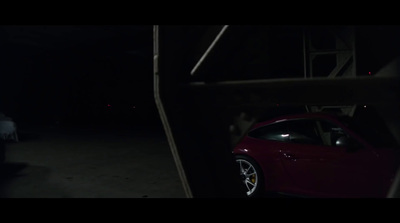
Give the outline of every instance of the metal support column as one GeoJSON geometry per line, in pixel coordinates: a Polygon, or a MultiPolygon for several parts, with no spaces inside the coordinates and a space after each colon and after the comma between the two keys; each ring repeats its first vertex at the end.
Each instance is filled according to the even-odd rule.
{"type": "MultiPolygon", "coordinates": [[[[316,28],[305,28],[303,32],[304,66],[304,78],[329,78],[352,77],[356,77],[356,67],[355,32],[354,27],[343,27],[339,28],[333,27],[320,27],[316,28]],[[323,57],[329,61],[317,60],[323,57]],[[328,66],[334,64],[333,68],[328,66]],[[331,55],[336,57],[330,57],[326,57],[331,55]]],[[[327,106],[323,105],[319,106],[307,106],[306,109],[311,112],[316,112],[334,110],[340,110],[341,114],[352,116],[354,113],[357,105],[349,106],[347,105],[333,105],[327,106]]]]}

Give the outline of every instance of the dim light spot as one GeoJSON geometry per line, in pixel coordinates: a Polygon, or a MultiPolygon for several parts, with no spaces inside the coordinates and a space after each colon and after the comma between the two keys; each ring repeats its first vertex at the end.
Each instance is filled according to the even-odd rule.
{"type": "Polygon", "coordinates": [[[107,104],[107,107],[111,107],[111,105],[109,104],[107,104]]]}
{"type": "Polygon", "coordinates": [[[371,72],[368,72],[369,75],[371,75],[371,72]]]}

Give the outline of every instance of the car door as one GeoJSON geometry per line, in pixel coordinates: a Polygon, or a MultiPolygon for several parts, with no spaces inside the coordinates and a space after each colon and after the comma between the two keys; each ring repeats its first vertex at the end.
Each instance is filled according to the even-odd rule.
{"type": "Polygon", "coordinates": [[[301,119],[287,122],[290,136],[290,144],[281,154],[283,164],[288,174],[291,178],[297,192],[313,196],[334,197],[350,197],[377,196],[379,189],[370,182],[378,175],[375,169],[376,157],[374,153],[358,144],[356,149],[352,150],[346,146],[336,145],[335,140],[343,136],[350,137],[340,127],[332,123],[324,121],[312,119],[301,119]]]}

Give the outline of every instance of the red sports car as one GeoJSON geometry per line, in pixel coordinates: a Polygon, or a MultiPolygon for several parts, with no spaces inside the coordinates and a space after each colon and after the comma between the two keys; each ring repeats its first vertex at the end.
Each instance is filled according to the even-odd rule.
{"type": "Polygon", "coordinates": [[[296,115],[284,116],[256,124],[233,150],[236,161],[239,165],[242,178],[247,188],[247,195],[252,198],[268,192],[276,192],[284,194],[309,197],[340,197],[344,198],[357,197],[386,197],[400,163],[398,144],[390,136],[390,132],[378,126],[383,124],[372,119],[366,122],[358,121],[354,118],[344,117],[322,113],[307,113],[296,115]]]}

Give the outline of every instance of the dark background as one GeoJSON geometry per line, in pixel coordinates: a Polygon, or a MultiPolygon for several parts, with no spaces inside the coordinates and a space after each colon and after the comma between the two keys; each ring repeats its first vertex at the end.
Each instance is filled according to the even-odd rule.
{"type": "MultiPolygon", "coordinates": [[[[129,138],[139,134],[131,134],[143,131],[143,127],[150,127],[145,138],[150,140],[143,144],[153,146],[150,142],[156,138],[147,135],[160,134],[163,130],[154,99],[153,86],[153,30],[151,25],[97,26],[49,26],[38,25],[34,26],[0,26],[0,111],[13,118],[21,133],[22,142],[29,142],[29,138],[23,129],[33,126],[36,132],[38,126],[66,128],[73,127],[71,132],[80,129],[75,127],[87,126],[114,130],[125,127],[137,127],[138,131],[128,131],[129,138]],[[150,126],[157,126],[157,132],[150,126]]],[[[249,26],[244,28],[236,27],[225,38],[226,42],[220,45],[218,53],[213,55],[213,60],[202,68],[200,77],[208,81],[247,79],[303,77],[303,60],[301,27],[273,26],[274,32],[267,32],[258,26],[249,26]],[[268,42],[262,42],[267,35],[268,42]]],[[[356,39],[357,75],[364,76],[374,74],[398,55],[400,51],[398,26],[362,26],[357,28],[356,39]]],[[[205,27],[188,26],[186,30],[188,39],[182,38],[177,46],[184,48],[186,60],[181,69],[191,70],[197,60],[194,56],[202,55],[204,48],[196,46],[206,30],[205,27]]],[[[299,108],[285,108],[279,106],[273,111],[268,111],[267,117],[293,112],[299,108]]],[[[53,160],[55,156],[41,156],[36,148],[47,149],[39,145],[28,151],[36,151],[35,162],[43,164],[43,160],[53,160]]],[[[173,117],[171,121],[179,124],[182,120],[190,122],[196,117],[196,113],[188,113],[187,118],[173,117]]],[[[100,154],[96,143],[108,137],[96,136],[89,148],[96,150],[95,154],[100,154]]],[[[187,133],[203,134],[201,128],[179,129],[187,133]]],[[[81,148],[75,142],[69,139],[71,148],[81,148]]],[[[11,150],[18,160],[27,160],[18,158],[19,150],[11,150]]],[[[64,159],[70,159],[69,155],[56,151],[64,159]]],[[[46,128],[43,138],[54,130],[46,128]]],[[[137,145],[126,144],[130,152],[137,145]]],[[[144,162],[153,163],[139,156],[133,155],[144,162]]],[[[168,149],[166,141],[161,141],[162,147],[168,149]]],[[[59,161],[62,165],[73,166],[68,162],[59,161]]],[[[123,158],[117,158],[115,162],[120,163],[123,158]]],[[[191,144],[197,141],[185,139],[191,144]]],[[[181,74],[190,76],[187,72],[180,72],[181,74]]],[[[187,76],[183,81],[191,81],[187,76]]],[[[70,148],[74,156],[77,152],[70,148]]],[[[90,170],[81,165],[82,170],[90,170]]],[[[153,148],[145,151],[155,152],[153,148]]],[[[322,65],[321,69],[330,70],[322,65]]],[[[57,170],[49,165],[48,169],[57,170]]],[[[128,167],[133,164],[127,161],[128,167]]],[[[107,150],[108,154],[115,150],[107,150]]],[[[13,146],[25,145],[20,143],[13,146]]],[[[325,39],[321,37],[323,45],[325,39]]],[[[213,115],[213,108],[209,114],[213,115]]],[[[161,54],[166,57],[171,55],[161,54]]]]}
{"type": "MultiPolygon", "coordinates": [[[[0,111],[13,118],[20,128],[26,125],[53,125],[57,126],[80,125],[94,125],[98,126],[117,125],[131,126],[136,125],[161,125],[153,94],[153,27],[149,25],[62,25],[56,26],[32,25],[30,26],[0,26],[0,111]]],[[[262,26],[249,26],[242,29],[237,27],[225,38],[228,48],[217,53],[218,58],[204,66],[209,74],[214,77],[216,72],[223,79],[303,77],[303,62],[301,26],[272,26],[277,32],[270,34],[268,43],[264,44],[262,40],[264,34],[262,26]]],[[[356,45],[357,75],[364,76],[370,72],[374,74],[400,52],[399,33],[399,26],[373,26],[363,25],[356,28],[356,45]]],[[[191,69],[197,60],[190,56],[197,55],[191,47],[197,44],[206,30],[205,26],[188,26],[187,41],[181,44],[187,48],[188,60],[184,65],[185,69],[191,69]]],[[[321,37],[322,44],[325,37],[321,37]]]]}
{"type": "Polygon", "coordinates": [[[0,111],[13,118],[19,126],[30,125],[69,125],[150,124],[158,123],[158,116],[154,102],[152,86],[152,26],[40,26],[0,26],[0,71],[1,75],[0,90],[0,111]]]}

